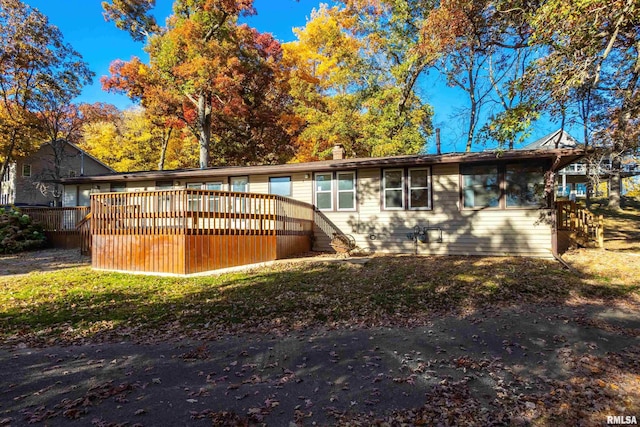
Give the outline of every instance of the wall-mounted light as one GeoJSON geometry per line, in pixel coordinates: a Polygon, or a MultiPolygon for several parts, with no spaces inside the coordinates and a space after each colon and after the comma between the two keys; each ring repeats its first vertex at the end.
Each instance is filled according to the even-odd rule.
{"type": "Polygon", "coordinates": [[[305,179],[309,179],[310,178],[310,174],[306,173],[304,176],[305,179]]]}

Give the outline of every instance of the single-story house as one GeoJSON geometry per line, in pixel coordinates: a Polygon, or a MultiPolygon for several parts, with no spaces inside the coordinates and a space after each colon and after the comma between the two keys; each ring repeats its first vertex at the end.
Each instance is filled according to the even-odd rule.
{"type": "MultiPolygon", "coordinates": [[[[557,236],[553,205],[555,178],[558,171],[581,158],[584,153],[579,149],[522,150],[434,155],[411,155],[375,158],[344,158],[343,147],[335,146],[333,160],[275,165],[216,167],[201,169],[135,172],[69,177],[61,181],[64,186],[63,206],[87,205],[89,201],[85,194],[111,192],[121,193],[152,192],[161,201],[163,190],[189,189],[215,192],[222,191],[278,195],[311,205],[315,211],[312,246],[314,250],[331,250],[331,244],[336,235],[345,236],[363,250],[381,252],[450,255],[512,255],[550,257],[555,253],[557,236]]],[[[194,211],[201,209],[193,196],[189,196],[187,209],[194,211]]]]}

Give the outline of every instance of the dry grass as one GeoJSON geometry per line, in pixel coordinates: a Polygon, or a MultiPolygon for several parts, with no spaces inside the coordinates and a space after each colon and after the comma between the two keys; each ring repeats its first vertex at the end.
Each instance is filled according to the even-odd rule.
{"type": "MultiPolygon", "coordinates": [[[[15,276],[0,276],[0,339],[11,341],[18,339],[39,343],[118,340],[152,335],[161,339],[176,335],[216,336],[232,332],[250,332],[289,331],[303,328],[389,325],[402,326],[419,324],[434,316],[450,314],[459,315],[497,306],[519,304],[564,304],[573,299],[639,300],[640,287],[635,276],[611,268],[607,257],[586,252],[581,257],[586,260],[573,260],[582,273],[564,270],[559,263],[548,260],[522,258],[440,257],[391,256],[375,257],[365,265],[343,262],[285,263],[249,272],[202,278],[159,278],[93,271],[87,267],[15,276]]],[[[630,273],[640,258],[624,261],[630,273]]]]}
{"type": "Polygon", "coordinates": [[[605,222],[605,247],[607,250],[636,252],[640,253],[640,201],[634,199],[626,198],[624,201],[624,207],[618,211],[607,208],[606,204],[606,200],[596,200],[592,205],[592,211],[598,215],[603,215],[605,222]]]}

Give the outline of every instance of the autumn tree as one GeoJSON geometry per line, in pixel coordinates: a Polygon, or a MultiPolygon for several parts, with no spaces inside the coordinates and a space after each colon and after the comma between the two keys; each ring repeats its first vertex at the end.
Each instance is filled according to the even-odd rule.
{"type": "Polygon", "coordinates": [[[640,72],[640,49],[638,29],[640,25],[640,10],[637,2],[630,0],[605,1],[601,0],[569,1],[550,0],[529,11],[534,42],[547,49],[547,54],[537,62],[530,72],[544,75],[553,82],[548,86],[556,93],[565,93],[572,89],[587,87],[601,95],[607,104],[606,113],[601,115],[601,119],[594,133],[601,145],[609,145],[612,165],[611,170],[609,206],[615,208],[620,208],[621,173],[621,160],[624,153],[638,149],[637,119],[640,108],[639,86],[640,72]]]}
{"type": "Polygon", "coordinates": [[[298,138],[299,158],[308,159],[327,157],[334,143],[341,143],[346,149],[348,155],[365,156],[378,156],[415,153],[423,149],[431,128],[432,109],[418,93],[418,81],[425,73],[432,58],[419,52],[420,22],[431,7],[430,2],[422,1],[369,0],[355,1],[342,1],[332,8],[322,6],[314,12],[304,28],[295,30],[298,40],[285,45],[285,58],[293,67],[291,85],[297,112],[302,120],[303,128],[298,138]]]}
{"type": "Polygon", "coordinates": [[[91,82],[92,74],[78,53],[68,44],[64,43],[63,36],[57,28],[49,23],[46,16],[18,0],[0,0],[0,94],[0,126],[2,130],[0,140],[0,177],[4,174],[9,164],[17,157],[28,153],[46,138],[50,144],[60,136],[62,127],[69,123],[68,119],[73,115],[69,106],[70,101],[79,94],[83,85],[91,82]]]}
{"type": "Polygon", "coordinates": [[[116,115],[110,114],[101,118],[97,117],[86,121],[82,128],[83,136],[80,144],[83,149],[117,171],[124,172],[168,168],[170,169],[192,167],[197,163],[197,143],[194,137],[183,127],[174,128],[158,126],[143,108],[136,108],[120,112],[116,115]]]}
{"type": "Polygon", "coordinates": [[[239,18],[255,13],[251,0],[237,1],[209,0],[175,0],[172,16],[168,18],[166,27],[159,28],[148,14],[153,2],[141,0],[103,2],[107,19],[114,19],[119,27],[128,29],[135,38],[142,34],[148,35],[146,49],[150,57],[150,64],[144,64],[137,57],[128,62],[114,62],[111,77],[103,80],[105,89],[125,92],[158,117],[177,118],[189,127],[199,141],[199,164],[201,168],[208,167],[213,159],[217,163],[249,163],[283,161],[289,156],[287,132],[281,119],[287,106],[286,93],[278,85],[284,81],[279,66],[281,51],[280,46],[271,36],[237,23],[239,18]],[[157,106],[168,107],[161,115],[158,111],[157,106]]]}

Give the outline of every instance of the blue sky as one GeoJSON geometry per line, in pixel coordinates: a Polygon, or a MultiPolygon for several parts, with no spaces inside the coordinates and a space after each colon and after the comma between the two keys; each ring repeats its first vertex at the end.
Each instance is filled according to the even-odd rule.
{"type": "MultiPolygon", "coordinates": [[[[82,56],[96,75],[93,85],[86,87],[77,101],[90,103],[99,102],[111,103],[123,109],[133,105],[125,96],[113,94],[102,91],[99,80],[101,76],[108,74],[109,64],[116,59],[128,60],[133,56],[146,57],[142,49],[143,43],[132,41],[127,33],[117,29],[113,23],[105,22],[102,16],[101,0],[22,0],[27,4],[38,9],[48,17],[51,23],[59,27],[63,34],[66,42],[70,43],[82,56]]],[[[446,86],[443,81],[433,72],[422,81],[419,91],[434,108],[434,127],[442,128],[443,151],[464,151],[464,144],[461,136],[463,130],[459,120],[454,117],[455,111],[464,106],[464,92],[446,86]]],[[[261,31],[271,33],[282,42],[295,40],[292,28],[304,26],[314,7],[319,6],[320,0],[255,0],[254,5],[257,10],[258,15],[246,19],[247,23],[261,31]]],[[[155,15],[161,24],[171,12],[172,0],[156,0],[155,15]]],[[[530,139],[532,141],[556,129],[559,126],[546,122],[538,123],[530,139]]],[[[429,152],[435,151],[435,142],[429,141],[429,152]]]]}

